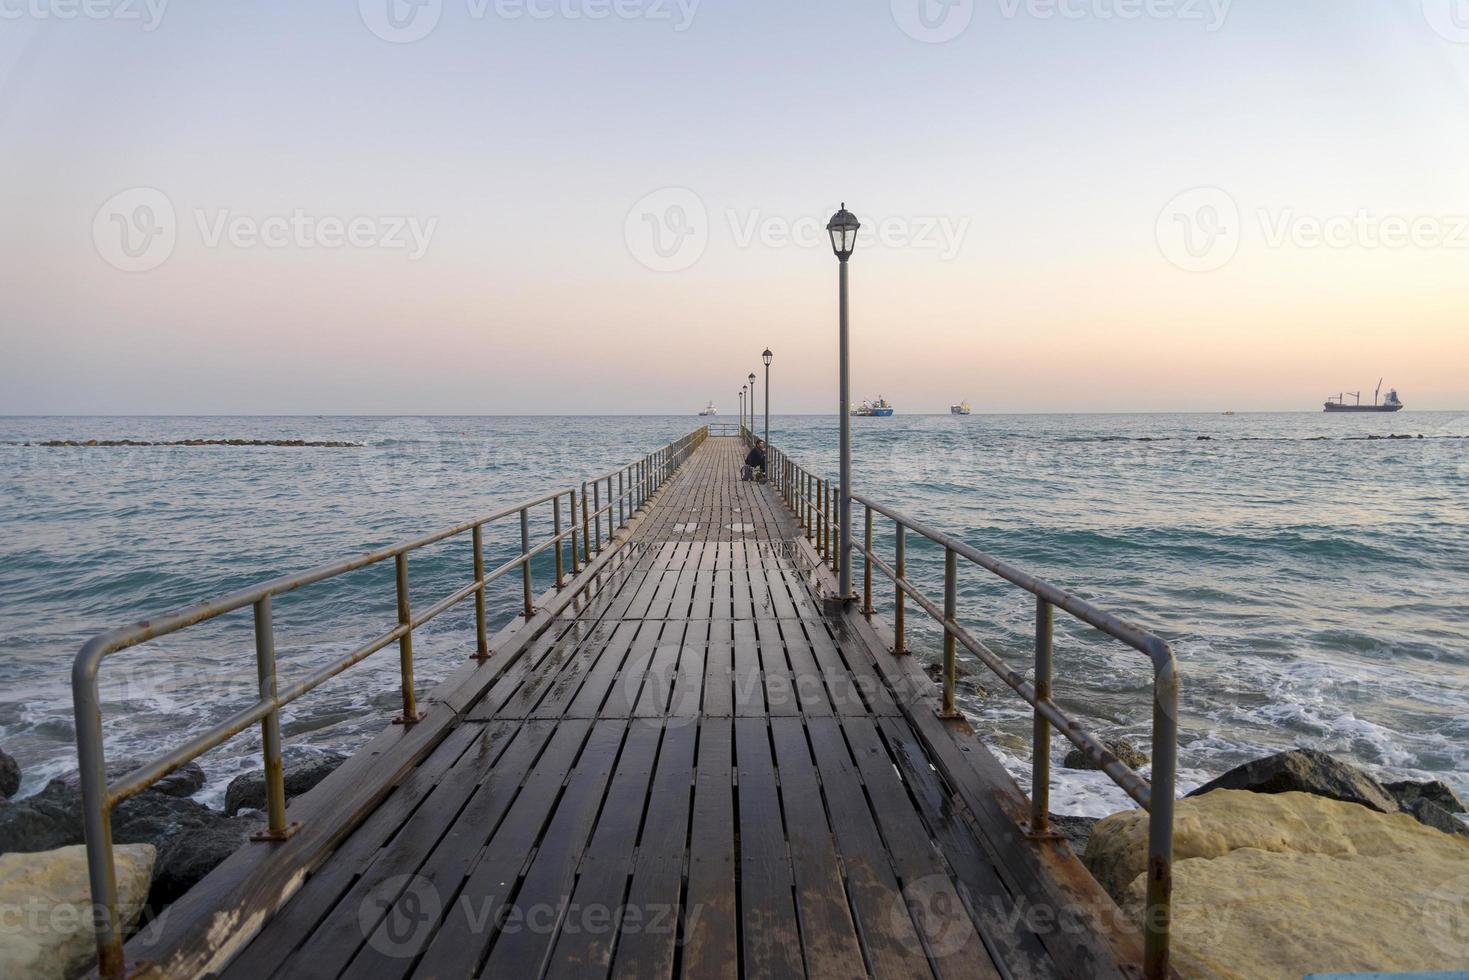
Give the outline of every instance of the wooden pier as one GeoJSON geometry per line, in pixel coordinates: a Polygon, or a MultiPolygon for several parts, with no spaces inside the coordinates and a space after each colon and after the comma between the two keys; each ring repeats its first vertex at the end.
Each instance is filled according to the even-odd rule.
{"type": "Polygon", "coordinates": [[[1118,977],[1138,975],[1142,941],[1061,840],[1025,835],[1026,797],[963,723],[938,717],[938,689],[911,656],[895,655],[885,626],[856,608],[823,612],[836,584],[773,486],[739,481],[740,440],[708,438],[595,559],[494,640],[488,657],[473,658],[420,702],[424,720],[388,728],[288,812],[301,829],[285,841],[249,843],[126,948],[128,965],[155,976],[239,978],[554,977],[1118,977]]]}

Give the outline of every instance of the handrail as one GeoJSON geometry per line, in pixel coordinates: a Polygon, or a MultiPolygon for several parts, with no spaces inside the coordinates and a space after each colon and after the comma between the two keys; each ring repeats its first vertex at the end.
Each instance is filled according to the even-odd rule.
{"type": "Polygon", "coordinates": [[[412,631],[473,595],[476,602],[476,660],[489,658],[485,596],[488,585],[520,568],[522,575],[522,613],[528,621],[534,614],[532,560],[550,549],[555,550],[555,589],[565,588],[564,559],[568,539],[573,576],[597,554],[710,434],[706,425],[633,462],[566,489],[553,491],[426,535],[233,592],[99,634],[82,646],[73,663],[72,680],[84,822],[100,976],[112,980],[126,976],[110,823],[113,808],[194,759],[259,723],[265,767],[267,826],[255,839],[278,841],[294,835],[300,824],[287,824],[279,718],[280,709],[394,642],[399,644],[403,712],[394,722],[411,726],[427,716],[418,706],[413,673],[412,631]],[[213,619],[253,605],[259,700],[109,786],[106,775],[98,676],[104,659],[130,647],[213,619]],[[396,566],[397,626],[281,690],[277,674],[272,613],[273,597],[390,559],[396,566]],[[408,555],[422,548],[460,535],[471,531],[474,580],[415,615],[410,602],[408,555]],[[520,519],[520,554],[486,574],[483,562],[483,526],[516,514],[520,519]],[[553,525],[551,537],[533,546],[530,539],[529,512],[550,502],[553,525]],[[570,521],[563,527],[562,499],[568,501],[570,521]],[[606,484],[607,505],[601,505],[602,483],[606,484]],[[586,505],[590,483],[594,510],[586,505]]]}
{"type": "MultiPolygon", "coordinates": [[[[945,629],[941,718],[962,718],[955,706],[956,644],[961,644],[1033,707],[1032,786],[1028,836],[1041,839],[1055,837],[1049,825],[1050,742],[1053,725],[1149,814],[1149,833],[1143,975],[1152,980],[1169,976],[1173,818],[1176,787],[1178,678],[1173,650],[1162,638],[963,541],[855,492],[851,499],[865,507],[864,539],[852,543],[864,562],[862,614],[872,617],[872,569],[882,572],[894,585],[894,655],[910,654],[905,639],[905,596],[910,598],[945,629]],[[1152,770],[1148,780],[1120,760],[1052,701],[1053,617],[1057,608],[1148,656],[1153,672],[1152,770]],[[1029,682],[957,621],[957,559],[961,557],[1036,596],[1034,680],[1029,682]],[[920,591],[907,575],[906,534],[911,530],[945,549],[945,586],[942,607],[920,591]],[[873,514],[888,518],[895,526],[894,561],[890,564],[874,552],[873,514]]],[[[832,518],[840,506],[830,482],[807,472],[776,447],[769,448],[774,483],[822,560],[838,569],[832,518]]]]}

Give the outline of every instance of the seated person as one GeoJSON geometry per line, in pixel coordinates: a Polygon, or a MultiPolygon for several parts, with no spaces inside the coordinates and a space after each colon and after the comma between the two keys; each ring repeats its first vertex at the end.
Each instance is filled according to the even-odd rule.
{"type": "Polygon", "coordinates": [[[761,482],[765,481],[767,460],[763,440],[756,439],[752,448],[745,458],[741,477],[744,482],[754,479],[757,470],[761,482]]]}

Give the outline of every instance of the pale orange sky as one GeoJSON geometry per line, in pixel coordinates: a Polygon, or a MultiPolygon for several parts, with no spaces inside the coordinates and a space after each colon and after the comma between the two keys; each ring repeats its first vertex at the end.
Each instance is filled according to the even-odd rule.
{"type": "Polygon", "coordinates": [[[864,242],[852,260],[855,395],[887,397],[906,412],[940,411],[966,397],[977,411],[1317,410],[1325,395],[1387,382],[1412,409],[1469,409],[1464,284],[1469,281],[1468,38],[1449,35],[1415,2],[1225,3],[1221,23],[1099,17],[1109,0],[1074,6],[1081,17],[1053,19],[974,7],[972,23],[941,43],[910,35],[889,5],[697,5],[684,29],[649,19],[480,21],[449,2],[431,34],[407,44],[375,37],[355,10],[170,8],[153,31],[110,22],[16,22],[0,40],[0,340],[0,413],[656,413],[689,411],[711,400],[732,415],[739,383],[771,346],[776,411],[835,410],[835,264],[818,228],[843,199],[884,240],[864,242]],[[162,195],[174,241],[158,265],[125,272],[108,237],[136,216],[135,188],[162,195]],[[212,236],[221,219],[256,229],[287,216],[370,224],[364,244],[331,247],[290,233],[279,246],[212,236]],[[386,244],[395,220],[429,230],[420,253],[386,244]],[[1384,247],[1378,237],[1391,222],[1420,223],[1421,240],[1384,247]],[[1309,240],[1313,226],[1349,227],[1332,245],[1309,240]],[[653,233],[676,245],[670,258],[649,250],[653,233]]]}

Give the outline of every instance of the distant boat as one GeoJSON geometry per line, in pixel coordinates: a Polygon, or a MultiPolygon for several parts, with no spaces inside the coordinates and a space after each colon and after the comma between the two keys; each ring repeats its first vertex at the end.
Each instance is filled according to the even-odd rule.
{"type": "Polygon", "coordinates": [[[880,396],[878,400],[874,401],[865,400],[856,408],[850,410],[850,415],[865,417],[882,417],[893,416],[895,409],[893,405],[880,396]]]}
{"type": "Polygon", "coordinates": [[[705,408],[698,413],[700,417],[718,416],[717,410],[711,400],[705,408]]]}
{"type": "Polygon", "coordinates": [[[1380,378],[1371,406],[1360,404],[1360,392],[1344,392],[1327,399],[1323,410],[1328,413],[1343,412],[1397,412],[1406,406],[1399,400],[1396,389],[1390,389],[1387,395],[1378,402],[1382,381],[1380,378]],[[1353,394],[1355,401],[1351,404],[1345,403],[1345,394],[1353,394]]]}
{"type": "Polygon", "coordinates": [[[950,411],[951,415],[957,415],[968,416],[973,412],[967,400],[950,406],[950,411]]]}
{"type": "Polygon", "coordinates": [[[1222,413],[1225,416],[1233,416],[1237,413],[1231,410],[1230,411],[1226,411],[1222,413]]]}

